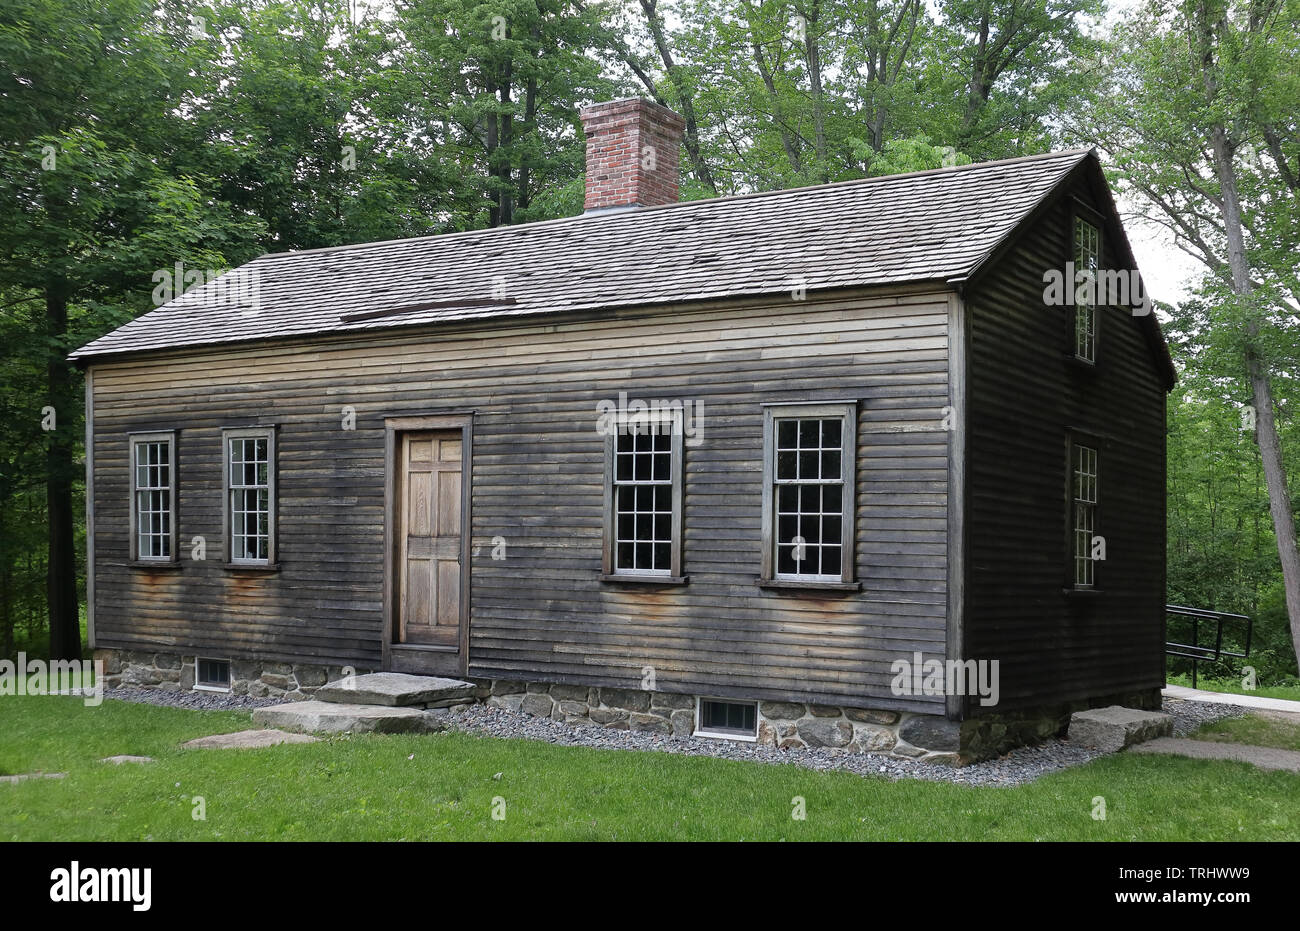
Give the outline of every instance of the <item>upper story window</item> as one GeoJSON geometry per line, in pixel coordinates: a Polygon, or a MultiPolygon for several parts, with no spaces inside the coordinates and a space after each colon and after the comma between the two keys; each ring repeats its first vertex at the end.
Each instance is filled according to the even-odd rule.
{"type": "Polygon", "coordinates": [[[176,494],[175,435],[171,432],[134,434],[130,438],[131,490],[130,514],[131,556],[134,561],[173,562],[176,558],[176,532],[175,509],[176,494]]]}
{"type": "Polygon", "coordinates": [[[1077,588],[1092,588],[1096,583],[1095,562],[1093,555],[1093,546],[1097,531],[1098,487],[1098,454],[1096,448],[1076,443],[1071,443],[1071,552],[1073,585],[1077,588]]]}
{"type": "Polygon", "coordinates": [[[854,484],[856,449],[856,405],[849,403],[766,406],[764,440],[763,579],[838,583],[853,582],[854,484]]]}
{"type": "Polygon", "coordinates": [[[1097,324],[1097,308],[1096,293],[1101,252],[1099,227],[1080,216],[1074,217],[1073,246],[1073,261],[1075,274],[1074,329],[1074,353],[1077,358],[1089,362],[1096,362],[1097,324]]]}
{"type": "Polygon", "coordinates": [[[275,431],[271,428],[223,430],[224,458],[225,515],[228,559],[234,564],[271,565],[275,560],[276,493],[275,472],[275,431]]]}
{"type": "Polygon", "coordinates": [[[675,579],[682,577],[682,421],[670,413],[620,425],[607,438],[605,575],[675,579]]]}

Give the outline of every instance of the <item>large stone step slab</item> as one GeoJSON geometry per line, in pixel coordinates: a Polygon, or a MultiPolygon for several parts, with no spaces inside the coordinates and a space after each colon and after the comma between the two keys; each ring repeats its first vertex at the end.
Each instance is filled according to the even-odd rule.
{"type": "Polygon", "coordinates": [[[1171,716],[1160,712],[1137,710],[1115,705],[1073,713],[1071,717],[1068,732],[1070,742],[1108,752],[1116,752],[1132,745],[1172,734],[1173,721],[1171,716]]]}
{"type": "Polygon", "coordinates": [[[316,691],[314,698],[319,702],[398,707],[425,707],[435,705],[441,706],[463,700],[472,700],[475,687],[470,683],[455,679],[388,672],[381,672],[358,676],[329,683],[316,691]]]}
{"type": "Polygon", "coordinates": [[[253,713],[253,723],[266,727],[298,732],[403,733],[439,731],[444,727],[435,716],[417,708],[362,704],[346,704],[313,700],[289,703],[256,709],[253,713]]]}

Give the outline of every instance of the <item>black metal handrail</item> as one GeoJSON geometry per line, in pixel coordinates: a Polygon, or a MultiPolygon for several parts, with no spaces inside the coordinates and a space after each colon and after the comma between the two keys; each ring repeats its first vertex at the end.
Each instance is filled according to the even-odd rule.
{"type": "Polygon", "coordinates": [[[1198,666],[1201,661],[1218,662],[1227,657],[1244,659],[1249,655],[1253,632],[1253,621],[1249,616],[1177,605],[1166,605],[1166,615],[1192,618],[1192,644],[1170,641],[1166,642],[1166,655],[1190,659],[1192,663],[1192,687],[1196,689],[1198,681],[1198,666]],[[1226,650],[1223,645],[1224,621],[1244,621],[1246,625],[1244,650],[1240,651],[1226,650]],[[1200,625],[1202,621],[1212,621],[1215,625],[1213,644],[1200,642],[1200,625]]]}

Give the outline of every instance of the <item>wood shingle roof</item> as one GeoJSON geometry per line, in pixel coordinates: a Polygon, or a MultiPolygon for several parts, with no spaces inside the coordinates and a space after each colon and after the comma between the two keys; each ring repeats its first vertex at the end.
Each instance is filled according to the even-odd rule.
{"type": "Polygon", "coordinates": [[[70,358],[85,362],[101,356],[474,319],[644,306],[788,292],[801,285],[810,293],[825,289],[959,279],[971,274],[1090,152],[1072,151],[825,185],[605,213],[491,229],[305,251],[264,255],[151,311],[78,349],[70,358]]]}

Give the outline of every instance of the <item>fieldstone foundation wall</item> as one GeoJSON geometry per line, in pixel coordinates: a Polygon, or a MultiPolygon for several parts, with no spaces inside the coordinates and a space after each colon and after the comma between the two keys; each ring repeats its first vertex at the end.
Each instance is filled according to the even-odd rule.
{"type": "Polygon", "coordinates": [[[486,702],[489,706],[551,718],[570,724],[605,726],[609,728],[688,737],[694,732],[695,702],[691,696],[620,688],[603,688],[506,680],[492,680],[486,702]]]}
{"type": "MultiPolygon", "coordinates": [[[[345,673],[342,666],[231,659],[231,693],[259,698],[279,698],[287,701],[311,699],[317,689],[329,682],[341,679],[345,673]]],[[[196,656],[111,649],[95,650],[94,659],[104,661],[105,688],[140,687],[171,691],[187,691],[195,688],[196,656]]],[[[369,673],[372,669],[355,667],[350,670],[357,675],[369,673]]],[[[223,659],[205,654],[204,658],[223,659]]]]}
{"type": "MultiPolygon", "coordinates": [[[[759,701],[757,741],[782,748],[828,748],[856,752],[884,753],[933,762],[958,764],[959,725],[937,716],[881,710],[798,703],[759,701]]],[[[696,726],[696,700],[695,696],[617,688],[604,688],[507,680],[491,680],[486,704],[511,711],[527,713],[568,723],[677,736],[692,736],[696,726]]]]}
{"type": "MultiPolygon", "coordinates": [[[[960,765],[997,756],[1013,748],[1064,735],[1073,712],[1110,705],[1156,710],[1162,706],[1160,689],[1104,696],[1025,711],[981,715],[958,723],[937,715],[792,702],[757,702],[757,741],[784,749],[824,748],[863,753],[878,753],[950,765],[960,765]]],[[[475,685],[474,699],[495,707],[578,725],[591,725],[665,735],[692,736],[696,727],[696,696],[653,691],[507,680],[470,679],[475,685]]],[[[321,686],[344,677],[342,666],[248,660],[231,660],[232,694],[297,701],[310,699],[321,686]]],[[[95,650],[95,659],[105,662],[105,687],[142,687],[173,691],[193,689],[196,656],[110,649],[95,650]]],[[[370,668],[349,668],[356,676],[372,672],[370,668]]]]}

